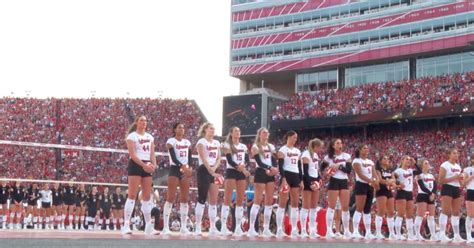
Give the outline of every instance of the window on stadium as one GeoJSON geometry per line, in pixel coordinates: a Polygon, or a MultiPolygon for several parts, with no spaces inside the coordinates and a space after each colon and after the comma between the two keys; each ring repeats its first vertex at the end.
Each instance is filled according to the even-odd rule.
{"type": "Polygon", "coordinates": [[[307,92],[323,90],[329,89],[333,89],[337,88],[338,82],[338,75],[337,70],[332,70],[330,71],[318,72],[310,73],[306,73],[298,74],[296,77],[297,92],[307,92]]]}
{"type": "Polygon", "coordinates": [[[445,74],[462,73],[472,71],[474,70],[474,52],[466,52],[464,53],[460,53],[441,56],[425,58],[418,59],[416,64],[417,68],[417,73],[416,71],[417,78],[429,76],[437,76],[445,74]]]}
{"type": "Polygon", "coordinates": [[[348,68],[345,71],[345,80],[346,78],[345,87],[352,87],[364,84],[373,83],[380,83],[392,81],[398,81],[405,80],[409,79],[409,62],[407,61],[400,62],[381,64],[368,66],[348,68]]]}

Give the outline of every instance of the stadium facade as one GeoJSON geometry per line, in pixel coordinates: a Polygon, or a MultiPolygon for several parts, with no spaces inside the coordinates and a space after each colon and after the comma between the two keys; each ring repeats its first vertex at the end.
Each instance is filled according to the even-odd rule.
{"type": "Polygon", "coordinates": [[[349,87],[374,82],[398,81],[430,76],[470,71],[474,70],[474,1],[439,0],[435,1],[415,0],[258,0],[232,0],[230,59],[230,75],[240,79],[240,92],[244,93],[255,88],[266,87],[287,96],[297,92],[302,92],[349,87]]]}

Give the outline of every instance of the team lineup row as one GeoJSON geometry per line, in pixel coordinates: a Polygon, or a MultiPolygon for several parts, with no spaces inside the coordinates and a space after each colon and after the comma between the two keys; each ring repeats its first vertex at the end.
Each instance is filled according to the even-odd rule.
{"type": "MultiPolygon", "coordinates": [[[[332,228],[336,203],[340,201],[344,231],[344,238],[362,238],[358,228],[362,217],[367,231],[371,229],[371,217],[370,212],[373,196],[377,197],[377,207],[375,236],[371,231],[366,232],[365,239],[385,238],[381,232],[382,219],[386,218],[389,229],[389,239],[407,240],[423,240],[419,232],[425,213],[429,211],[427,220],[432,240],[463,242],[459,230],[459,224],[462,204],[461,187],[466,186],[467,192],[466,199],[467,217],[466,221],[467,241],[471,242],[472,217],[474,217],[474,172],[472,167],[462,169],[458,163],[459,153],[455,148],[447,151],[447,161],[442,164],[438,179],[429,173],[430,165],[427,159],[418,164],[411,156],[403,156],[398,168],[392,168],[387,157],[383,156],[375,163],[368,158],[370,153],[369,146],[362,144],[356,149],[354,158],[343,150],[343,145],[341,139],[333,139],[327,147],[327,154],[322,158],[318,157],[325,145],[318,139],[313,139],[309,143],[306,151],[302,152],[295,146],[298,136],[296,132],[290,130],[284,137],[286,144],[277,151],[273,145],[268,142],[269,132],[264,128],[259,129],[252,147],[249,153],[245,144],[240,143],[240,131],[238,127],[232,127],[223,144],[214,139],[214,126],[209,123],[203,123],[198,132],[200,138],[196,145],[199,163],[196,169],[198,190],[198,199],[195,207],[196,217],[196,235],[200,235],[204,209],[207,200],[210,224],[209,235],[232,235],[224,224],[219,232],[216,227],[218,184],[223,180],[221,175],[216,172],[220,164],[221,152],[226,158],[226,165],[224,185],[224,202],[221,209],[221,221],[226,224],[229,213],[232,191],[236,191],[235,212],[236,224],[241,222],[243,214],[243,203],[246,185],[246,177],[251,174],[247,168],[251,156],[257,164],[254,175],[255,186],[254,193],[254,203],[250,211],[250,228],[247,235],[252,237],[260,234],[253,227],[262,203],[264,207],[263,237],[284,237],[283,222],[288,201],[290,202],[290,222],[292,229],[289,236],[311,237],[317,238],[316,208],[319,201],[320,182],[322,176],[328,177],[327,192],[328,207],[326,211],[327,238],[335,238],[332,228]],[[276,213],[277,230],[275,236],[269,229],[270,218],[274,198],[276,178],[281,178],[278,193],[278,209],[276,213]],[[355,175],[354,189],[356,201],[356,210],[352,219],[353,227],[351,233],[349,207],[349,177],[353,170],[355,175]],[[439,220],[440,230],[436,235],[434,213],[437,184],[441,186],[441,214],[439,220]],[[413,191],[415,179],[418,183],[418,194],[416,198],[417,211],[415,220],[413,191]],[[453,228],[454,238],[450,240],[445,233],[449,217],[453,228]],[[305,224],[309,216],[309,231],[303,223],[299,231],[297,227],[298,218],[305,224]],[[407,238],[402,234],[402,223],[405,218],[407,238]],[[299,200],[302,196],[302,208],[299,210],[299,200]]],[[[144,194],[142,198],[142,211],[147,221],[147,182],[156,167],[154,160],[153,137],[146,132],[146,116],[140,116],[136,120],[127,137],[127,145],[131,160],[128,167],[129,183],[129,196],[125,205],[125,225],[122,230],[123,234],[131,233],[128,227],[129,216],[127,206],[134,204],[134,193],[141,183],[144,194]]],[[[169,152],[171,167],[168,178],[167,199],[163,210],[164,224],[163,234],[169,234],[169,217],[178,186],[180,190],[180,207],[181,221],[185,220],[188,213],[187,209],[189,185],[192,168],[190,161],[191,144],[184,136],[185,130],[183,125],[178,123],[173,128],[174,136],[166,142],[169,152]]],[[[239,236],[243,235],[243,230],[237,225],[234,235],[239,236]]],[[[147,234],[155,233],[151,228],[144,228],[147,234]]],[[[188,232],[182,229],[182,233],[188,232]]]]}
{"type": "MultiPolygon", "coordinates": [[[[235,222],[241,224],[243,216],[243,205],[247,183],[246,179],[251,174],[248,165],[251,156],[255,161],[254,180],[254,200],[249,212],[249,230],[247,235],[251,237],[261,234],[254,227],[262,203],[264,208],[263,228],[262,237],[285,237],[283,220],[288,202],[291,227],[290,237],[318,237],[316,215],[321,188],[326,188],[328,206],[326,213],[326,238],[334,238],[333,226],[336,203],[340,205],[345,238],[387,239],[381,232],[382,220],[386,220],[389,231],[388,239],[406,240],[402,232],[402,223],[405,218],[407,240],[425,240],[420,234],[420,226],[427,211],[427,221],[432,240],[451,241],[446,235],[446,226],[450,217],[454,235],[453,241],[460,242],[464,241],[459,234],[459,220],[462,204],[461,190],[464,186],[467,192],[465,202],[467,212],[466,223],[467,241],[471,242],[472,218],[474,214],[474,167],[461,168],[457,163],[459,155],[456,149],[447,150],[447,161],[441,165],[438,179],[431,174],[429,160],[417,161],[407,155],[402,158],[397,169],[392,166],[387,156],[381,156],[375,163],[369,159],[370,151],[367,145],[361,144],[355,151],[354,158],[345,152],[341,139],[333,139],[327,147],[327,155],[320,157],[325,146],[320,139],[312,139],[303,153],[295,147],[298,137],[297,132],[289,131],[285,136],[285,144],[278,151],[269,142],[269,131],[264,128],[259,129],[250,151],[240,141],[240,131],[238,127],[233,127],[222,144],[214,138],[214,126],[208,123],[203,124],[198,132],[200,139],[197,143],[199,166],[191,166],[191,144],[185,137],[185,126],[177,122],[173,127],[174,136],[166,142],[168,148],[171,167],[169,172],[166,202],[163,209],[164,225],[162,234],[170,234],[169,218],[179,185],[180,195],[181,234],[189,234],[187,227],[190,182],[194,170],[196,170],[198,187],[198,197],[195,208],[196,218],[195,234],[200,235],[206,200],[210,224],[209,235],[244,235],[241,225],[237,225],[233,234],[224,224],[219,232],[216,227],[218,192],[219,183],[224,185],[224,197],[221,209],[221,222],[226,223],[229,216],[229,209],[233,203],[232,194],[235,190],[235,222]],[[349,199],[352,172],[355,176],[354,189],[356,210],[350,226],[349,199]],[[439,218],[439,233],[435,228],[435,208],[438,185],[441,190],[441,214],[439,218]],[[276,212],[276,235],[269,229],[275,192],[278,196],[278,208],[276,212]],[[375,236],[371,230],[372,216],[370,212],[374,196],[376,197],[375,236]],[[223,155],[226,159],[225,177],[217,173],[223,155]],[[359,227],[362,217],[365,225],[365,238],[360,234],[359,227]],[[301,230],[297,227],[298,218],[303,224],[309,222],[309,231],[302,223],[301,230]],[[416,179],[419,192],[414,200],[413,194],[416,179]],[[302,198],[301,210],[298,204],[302,198]]],[[[91,193],[86,193],[82,187],[77,189],[70,184],[61,189],[56,184],[50,190],[48,184],[41,190],[34,185],[28,190],[23,190],[19,184],[8,188],[4,182],[0,192],[0,205],[10,198],[10,226],[13,222],[13,218],[21,209],[20,205],[23,200],[28,203],[27,212],[38,217],[29,223],[56,222],[63,225],[67,213],[69,223],[82,223],[79,216],[87,216],[85,221],[94,226],[97,211],[106,222],[108,228],[112,208],[115,227],[119,216],[123,234],[130,234],[130,220],[136,202],[138,190],[141,184],[141,210],[146,223],[145,234],[157,234],[151,222],[151,209],[155,208],[151,200],[151,177],[156,168],[153,137],[145,131],[147,123],[145,116],[139,116],[129,131],[126,140],[130,158],[128,169],[128,195],[124,198],[119,189],[113,194],[109,194],[107,189],[100,195],[94,187],[91,193]],[[38,200],[42,202],[42,214],[33,214],[38,200]]],[[[2,209],[3,224],[6,219],[6,204],[2,209]]]]}

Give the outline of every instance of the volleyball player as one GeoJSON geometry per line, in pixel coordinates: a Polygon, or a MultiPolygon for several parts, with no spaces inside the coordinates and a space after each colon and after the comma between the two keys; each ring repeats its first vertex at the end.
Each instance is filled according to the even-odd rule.
{"type": "Polygon", "coordinates": [[[78,191],[77,189],[76,204],[75,222],[76,224],[75,229],[80,231],[80,229],[84,230],[85,222],[85,209],[87,197],[87,193],[85,191],[85,185],[80,183],[78,191]]]}
{"type": "Polygon", "coordinates": [[[462,201],[460,187],[464,177],[461,167],[458,163],[459,155],[457,149],[449,149],[447,153],[449,159],[443,163],[440,168],[438,182],[442,185],[441,194],[441,212],[439,219],[440,231],[439,240],[443,242],[452,240],[446,236],[446,225],[449,217],[451,217],[451,223],[454,234],[453,242],[461,242],[465,241],[461,238],[459,230],[462,201]]]}
{"type": "Polygon", "coordinates": [[[324,172],[328,168],[327,172],[330,176],[328,187],[328,208],[326,214],[327,231],[326,238],[334,238],[335,236],[332,227],[333,226],[334,214],[337,200],[340,199],[342,214],[342,220],[344,228],[344,238],[348,239],[352,237],[349,227],[350,216],[349,211],[349,201],[348,178],[348,174],[350,174],[352,170],[352,165],[351,156],[347,153],[343,152],[343,145],[341,139],[332,139],[328,148],[328,153],[324,158],[321,168],[324,172]]]}
{"type": "Polygon", "coordinates": [[[77,190],[75,186],[71,182],[63,188],[64,208],[63,206],[64,213],[63,215],[67,213],[68,215],[68,224],[67,228],[68,230],[72,230],[73,216],[75,211],[75,207],[77,194],[77,190]]]}
{"type": "Polygon", "coordinates": [[[196,204],[196,226],[195,235],[201,235],[201,230],[202,218],[207,198],[209,194],[209,205],[208,212],[210,223],[209,235],[217,235],[218,231],[215,224],[217,215],[217,205],[218,188],[214,181],[217,176],[221,176],[215,172],[220,167],[221,155],[220,149],[221,147],[220,142],[214,139],[214,135],[215,129],[213,125],[209,123],[203,123],[199,129],[198,134],[199,140],[196,145],[199,157],[199,167],[197,171],[198,200],[196,204]]]}
{"type": "Polygon", "coordinates": [[[52,206],[52,216],[50,216],[50,219],[52,223],[57,223],[57,229],[59,229],[63,230],[64,228],[64,224],[63,219],[66,217],[62,218],[63,213],[62,209],[63,201],[63,193],[58,182],[53,185],[52,194],[52,199],[53,197],[52,206]]]}
{"type": "Polygon", "coordinates": [[[290,221],[292,228],[290,235],[292,237],[298,237],[298,231],[297,222],[299,214],[299,203],[300,193],[304,188],[302,176],[301,160],[300,162],[301,153],[299,149],[295,147],[298,136],[295,131],[290,130],[286,134],[284,138],[287,144],[280,148],[277,154],[279,167],[279,171],[281,176],[279,198],[279,206],[276,213],[277,231],[276,236],[280,238],[286,236],[283,230],[283,220],[285,215],[285,211],[289,196],[290,194],[290,221]],[[289,187],[289,191],[285,190],[289,187]]]}
{"type": "Polygon", "coordinates": [[[111,209],[112,207],[112,197],[109,193],[109,188],[105,186],[103,193],[99,195],[100,216],[100,223],[102,227],[101,229],[103,229],[104,221],[105,218],[105,228],[106,230],[110,230],[111,209]]]}
{"type": "Polygon", "coordinates": [[[7,202],[10,197],[10,187],[7,182],[8,181],[2,181],[2,185],[0,187],[0,205],[1,209],[0,211],[0,215],[2,222],[2,229],[6,229],[8,208],[7,202]]]}
{"type": "Polygon", "coordinates": [[[53,225],[52,224],[53,220],[50,219],[50,216],[52,216],[51,202],[52,200],[52,192],[50,188],[49,184],[46,183],[40,191],[41,199],[41,215],[39,220],[40,228],[41,229],[44,220],[44,226],[46,230],[53,229],[53,225]]]}
{"type": "Polygon", "coordinates": [[[274,236],[270,230],[270,223],[272,212],[273,201],[273,196],[275,188],[275,175],[279,173],[277,162],[275,156],[275,147],[268,142],[269,138],[269,133],[267,129],[262,127],[257,132],[254,143],[251,149],[251,154],[255,161],[256,161],[257,167],[255,171],[254,182],[254,200],[250,212],[250,218],[248,236],[251,237],[258,235],[258,230],[255,230],[255,223],[260,209],[260,205],[264,199],[264,221],[263,228],[264,226],[263,235],[265,237],[269,237],[274,236]]]}
{"type": "Polygon", "coordinates": [[[18,180],[12,188],[11,192],[10,213],[10,229],[14,229],[12,228],[15,227],[17,229],[21,229],[21,222],[23,207],[22,203],[25,198],[26,198],[25,191],[20,181],[19,183],[18,180]],[[16,226],[14,226],[13,225],[15,216],[16,214],[16,226]]]}
{"type": "Polygon", "coordinates": [[[402,222],[404,217],[406,217],[406,227],[408,235],[408,240],[412,241],[416,239],[414,232],[414,224],[413,220],[414,214],[413,187],[414,176],[419,175],[421,172],[417,167],[415,171],[410,167],[416,165],[415,160],[409,156],[403,156],[401,162],[401,167],[397,169],[394,173],[398,183],[396,198],[396,204],[397,216],[395,220],[396,235],[398,240],[405,240],[401,233],[402,222]]]}
{"type": "Polygon", "coordinates": [[[180,206],[181,224],[180,233],[186,235],[190,233],[186,227],[189,209],[188,200],[189,202],[189,190],[192,173],[192,165],[191,167],[192,157],[191,142],[187,139],[184,138],[185,132],[184,124],[180,123],[176,123],[173,127],[173,137],[169,138],[166,143],[169,152],[170,164],[171,165],[168,177],[167,198],[163,211],[164,225],[162,234],[166,235],[171,233],[169,229],[169,220],[172,207],[175,200],[178,185],[180,189],[180,206]]]}
{"type": "Polygon", "coordinates": [[[112,196],[112,207],[113,225],[112,230],[116,230],[117,228],[117,218],[119,218],[119,222],[120,226],[123,226],[124,222],[123,215],[124,215],[123,211],[125,202],[125,198],[122,192],[120,187],[116,187],[114,194],[112,196]]]}
{"type": "Polygon", "coordinates": [[[249,164],[249,157],[246,145],[240,143],[240,129],[237,127],[231,127],[223,145],[223,150],[226,157],[226,170],[224,188],[225,188],[224,195],[224,203],[221,209],[221,218],[222,226],[221,233],[226,236],[232,234],[227,227],[227,222],[230,206],[232,203],[232,192],[236,189],[235,204],[235,235],[240,237],[243,233],[241,223],[243,215],[243,204],[246,187],[246,179],[250,174],[245,166],[249,164]]]}
{"type": "Polygon", "coordinates": [[[371,231],[371,208],[374,195],[374,187],[378,188],[378,180],[376,179],[375,166],[374,162],[368,158],[369,154],[369,147],[364,144],[358,146],[357,150],[355,152],[355,158],[352,164],[355,172],[356,181],[354,189],[356,210],[353,216],[353,238],[363,238],[359,231],[359,226],[363,211],[363,219],[365,227],[365,239],[374,239],[375,237],[371,231]]]}
{"type": "Polygon", "coordinates": [[[303,175],[304,187],[302,203],[302,208],[300,212],[301,232],[301,237],[308,237],[306,226],[308,215],[309,212],[309,238],[315,238],[319,237],[317,233],[317,207],[319,200],[320,192],[319,181],[320,183],[319,167],[321,160],[318,153],[320,153],[324,144],[321,140],[317,139],[310,140],[306,151],[304,151],[301,157],[303,166],[303,175]]]}
{"type": "Polygon", "coordinates": [[[96,219],[99,206],[99,198],[98,191],[96,186],[93,186],[90,193],[89,193],[86,201],[87,211],[87,215],[86,220],[88,228],[86,229],[90,230],[94,230],[97,229],[96,226],[96,219]]]}
{"type": "Polygon", "coordinates": [[[126,140],[128,151],[130,158],[128,168],[128,197],[125,204],[124,211],[124,226],[122,229],[122,234],[131,234],[130,225],[130,219],[134,208],[139,186],[141,185],[142,196],[141,205],[141,210],[144,216],[145,222],[145,235],[152,235],[157,234],[151,222],[151,209],[153,208],[153,204],[150,200],[150,196],[152,189],[152,175],[156,169],[156,163],[154,139],[152,135],[146,132],[147,124],[147,118],[142,115],[136,118],[135,121],[129,129],[126,140]]]}
{"type": "Polygon", "coordinates": [[[38,229],[38,199],[42,196],[40,196],[38,187],[37,183],[33,183],[30,187],[27,192],[27,205],[26,214],[24,220],[24,225],[23,229],[27,229],[27,225],[28,223],[26,222],[27,218],[31,213],[32,216],[30,222],[31,226],[35,229],[38,229]]]}
{"type": "Polygon", "coordinates": [[[466,225],[467,242],[470,243],[474,242],[473,241],[472,234],[472,223],[474,216],[474,154],[472,154],[470,158],[470,164],[472,165],[464,169],[465,178],[464,183],[465,188],[466,186],[466,195],[465,199],[466,205],[466,213],[467,213],[465,226],[466,225]]]}
{"type": "Polygon", "coordinates": [[[394,170],[390,161],[387,156],[383,156],[377,161],[376,168],[376,174],[378,178],[379,184],[379,188],[376,192],[377,215],[375,223],[376,225],[376,235],[377,239],[383,239],[384,237],[381,232],[382,222],[383,224],[383,219],[386,215],[388,230],[389,228],[389,240],[396,240],[394,225],[394,210],[395,200],[393,196],[392,191],[396,186],[396,181],[395,176],[393,172],[394,170]]]}
{"type": "Polygon", "coordinates": [[[436,191],[437,187],[435,177],[429,173],[430,165],[428,160],[423,160],[421,166],[422,173],[417,176],[418,190],[418,194],[416,200],[417,210],[417,214],[415,220],[415,228],[416,238],[420,241],[424,241],[424,239],[420,233],[422,222],[427,210],[429,211],[429,215],[427,219],[428,226],[431,236],[430,240],[435,241],[435,232],[436,234],[434,215],[435,217],[435,207],[436,191]]]}

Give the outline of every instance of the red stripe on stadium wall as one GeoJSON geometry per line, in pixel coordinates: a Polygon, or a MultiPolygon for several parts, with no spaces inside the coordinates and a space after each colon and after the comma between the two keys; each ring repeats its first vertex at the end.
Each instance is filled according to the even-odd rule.
{"type": "MultiPolygon", "coordinates": [[[[350,63],[391,58],[408,55],[454,48],[468,46],[470,42],[474,42],[474,34],[469,34],[461,36],[445,38],[408,44],[370,50],[361,52],[360,50],[352,53],[348,53],[312,58],[307,58],[298,60],[284,61],[279,61],[263,64],[256,64],[257,66],[243,74],[231,74],[234,76],[254,74],[265,72],[266,73],[280,71],[287,71],[292,70],[305,69],[322,65],[333,65],[350,63]]],[[[244,66],[237,66],[234,68],[240,68],[244,66]]]]}
{"type": "MultiPolygon", "coordinates": [[[[453,3],[451,4],[443,5],[432,8],[405,13],[382,17],[350,23],[334,25],[332,26],[320,27],[299,31],[280,33],[281,37],[285,37],[285,39],[278,38],[269,44],[277,44],[310,39],[328,36],[342,34],[352,33],[385,27],[395,26],[412,22],[427,20],[439,17],[472,11],[468,3],[453,3]]],[[[255,45],[246,44],[239,47],[240,48],[254,47],[255,45]]],[[[260,37],[265,38],[274,34],[257,36],[256,38],[260,37]]],[[[234,39],[234,41],[246,40],[250,38],[243,38],[241,39],[234,39]]],[[[257,43],[257,46],[266,45],[257,43]]]]}
{"type": "MultiPolygon", "coordinates": [[[[236,18],[240,21],[244,21],[262,18],[272,16],[279,16],[283,9],[293,5],[296,7],[291,10],[289,7],[287,13],[283,13],[282,15],[297,13],[311,10],[315,9],[328,7],[336,5],[343,4],[347,2],[347,0],[328,0],[324,1],[320,0],[309,0],[310,4],[298,3],[292,3],[284,5],[270,7],[260,8],[253,9],[254,12],[257,11],[263,12],[259,16],[251,15],[253,16],[246,15],[246,18],[236,18]],[[298,6],[303,6],[299,9],[298,6]]],[[[237,15],[238,13],[242,17],[246,11],[242,11],[240,12],[234,12],[233,15],[237,15]]]]}

